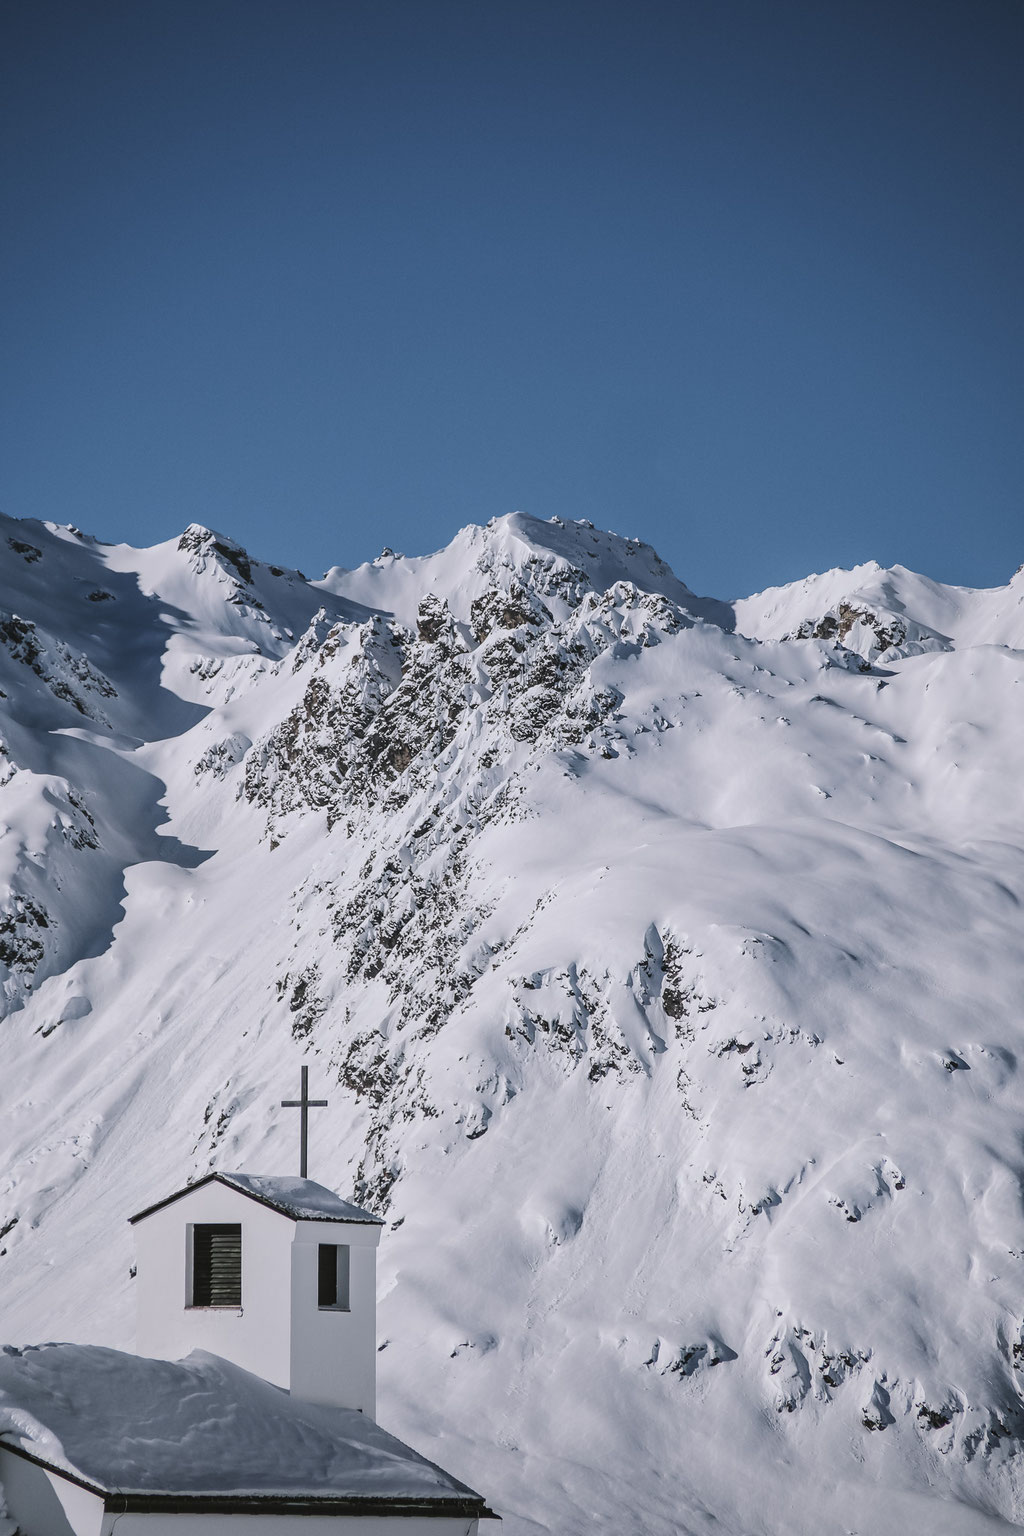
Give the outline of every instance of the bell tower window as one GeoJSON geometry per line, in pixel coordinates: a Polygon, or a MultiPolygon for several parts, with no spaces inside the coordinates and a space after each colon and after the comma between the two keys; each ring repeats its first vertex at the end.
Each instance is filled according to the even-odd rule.
{"type": "Polygon", "coordinates": [[[322,1310],[326,1309],[344,1311],[350,1311],[349,1291],[350,1251],[348,1245],[322,1244],[318,1244],[318,1307],[322,1310]]]}
{"type": "Polygon", "coordinates": [[[241,1308],[241,1223],[221,1223],[217,1224],[193,1224],[191,1230],[190,1296],[188,1306],[241,1308]]]}

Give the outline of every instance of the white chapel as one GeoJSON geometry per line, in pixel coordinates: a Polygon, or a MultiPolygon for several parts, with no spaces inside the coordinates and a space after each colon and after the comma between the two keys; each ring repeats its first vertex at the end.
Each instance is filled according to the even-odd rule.
{"type": "Polygon", "coordinates": [[[137,1252],[137,1354],[92,1346],[50,1344],[0,1351],[0,1491],[10,1536],[115,1536],[170,1536],[477,1536],[480,1519],[495,1519],[483,1498],[380,1428],[375,1422],[375,1280],[381,1221],[312,1180],[215,1171],[132,1216],[137,1252]]]}
{"type": "Polygon", "coordinates": [[[210,1351],[264,1377],[301,1399],[353,1409],[375,1417],[376,1317],[376,1251],[382,1227],[380,1220],[308,1179],[213,1173],[132,1217],[137,1251],[137,1354],[175,1360],[197,1348],[210,1351]]]}

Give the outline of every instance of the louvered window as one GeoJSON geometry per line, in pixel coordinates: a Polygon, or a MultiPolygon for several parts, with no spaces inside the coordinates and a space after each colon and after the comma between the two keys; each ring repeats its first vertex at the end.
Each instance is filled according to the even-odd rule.
{"type": "Polygon", "coordinates": [[[192,1274],[191,1305],[197,1307],[241,1307],[241,1224],[196,1224],[192,1230],[192,1274]]]}
{"type": "Polygon", "coordinates": [[[349,1246],[320,1243],[318,1247],[318,1305],[320,1309],[349,1310],[349,1246]]]}

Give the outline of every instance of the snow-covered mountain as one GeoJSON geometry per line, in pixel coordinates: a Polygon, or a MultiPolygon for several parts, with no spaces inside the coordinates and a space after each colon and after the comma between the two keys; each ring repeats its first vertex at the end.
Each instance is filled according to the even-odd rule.
{"type": "Polygon", "coordinates": [[[515,515],[463,530],[443,552],[411,560],[394,554],[311,581],[199,526],[149,551],[106,545],[71,528],[0,519],[0,984],[2,991],[0,1258],[5,1338],[132,1344],[129,1214],[206,1168],[293,1171],[294,1113],[279,1108],[305,1062],[331,1107],[313,1116],[310,1174],[383,1214],[380,1422],[484,1492],[513,1536],[983,1533],[1024,1524],[1024,941],[1024,573],[994,592],[944,587],[900,568],[835,571],[731,604],[696,597],[646,545],[576,524],[515,515]]]}

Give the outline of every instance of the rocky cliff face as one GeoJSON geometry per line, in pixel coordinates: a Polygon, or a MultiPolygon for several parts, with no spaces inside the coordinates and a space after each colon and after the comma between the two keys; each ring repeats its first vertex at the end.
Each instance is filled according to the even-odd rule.
{"type": "Polygon", "coordinates": [[[296,1132],[277,1105],[305,1060],[332,1104],[315,1122],[311,1172],[387,1216],[381,1304],[381,1420],[487,1492],[513,1531],[982,1531],[1024,1519],[1024,1229],[1020,1101],[1024,760],[1024,587],[976,593],[866,566],[729,604],[698,598],[645,546],[591,528],[514,516],[464,531],[437,556],[380,559],[312,582],[200,527],[152,551],[105,546],[70,529],[5,522],[0,574],[0,976],[5,1013],[0,1264],[8,1335],[131,1343],[128,1214],[208,1166],[288,1171],[296,1132]]]}

